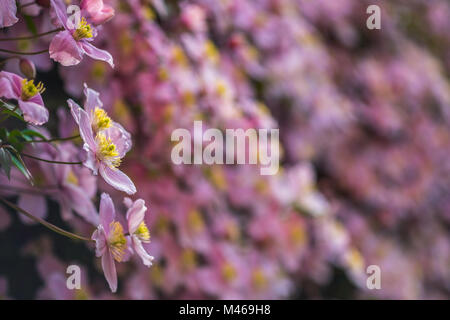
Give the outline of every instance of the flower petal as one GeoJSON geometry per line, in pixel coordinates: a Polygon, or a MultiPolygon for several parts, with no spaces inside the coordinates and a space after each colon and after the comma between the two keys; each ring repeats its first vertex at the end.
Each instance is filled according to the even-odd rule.
{"type": "MultiPolygon", "coordinates": [[[[42,219],[46,216],[47,210],[47,206],[46,202],[45,197],[36,195],[28,194],[20,194],[18,201],[18,206],[23,209],[31,213],[35,216],[42,219]]],[[[20,217],[23,222],[27,224],[33,224],[36,222],[20,213],[20,217]]]]}
{"type": "Polygon", "coordinates": [[[66,29],[68,29],[67,23],[68,19],[67,13],[66,10],[67,10],[65,5],[64,4],[61,0],[51,0],[51,5],[58,20],[61,25],[66,29]]]}
{"type": "Polygon", "coordinates": [[[128,194],[132,194],[136,193],[136,188],[134,184],[128,176],[123,173],[123,172],[116,168],[111,168],[103,164],[101,164],[99,168],[100,174],[108,184],[112,186],[118,190],[125,192],[128,194]]]}
{"type": "Polygon", "coordinates": [[[68,99],[67,102],[70,108],[71,113],[76,123],[79,124],[81,115],[80,114],[82,110],[82,108],[76,103],[71,99],[68,99]]]}
{"type": "Polygon", "coordinates": [[[91,223],[96,226],[99,224],[99,216],[92,202],[86,194],[86,192],[81,188],[75,185],[70,184],[66,184],[64,187],[71,201],[70,202],[72,209],[75,211],[87,221],[91,223]]]}
{"type": "Polygon", "coordinates": [[[23,80],[19,76],[9,72],[3,71],[1,72],[0,73],[0,97],[4,97],[8,99],[17,99],[19,98],[21,94],[22,86],[21,81],[23,80]]]}
{"type": "Polygon", "coordinates": [[[49,51],[51,58],[59,63],[64,66],[69,66],[76,65],[81,62],[83,55],[83,51],[82,49],[72,36],[70,32],[66,30],[59,33],[54,37],[50,44],[49,51]]]}
{"type": "Polygon", "coordinates": [[[30,101],[25,101],[19,100],[18,104],[23,113],[25,121],[26,121],[35,125],[41,125],[47,122],[49,117],[49,113],[48,111],[44,106],[34,102],[30,101]]]}
{"type": "Polygon", "coordinates": [[[145,201],[141,199],[137,199],[133,204],[128,210],[126,215],[128,222],[129,233],[131,234],[135,232],[138,228],[141,223],[144,219],[147,208],[145,205],[145,201]]]}
{"type": "Polygon", "coordinates": [[[96,107],[100,107],[100,109],[103,105],[99,97],[99,93],[96,91],[92,89],[88,88],[88,87],[85,82],[84,87],[84,93],[86,97],[86,101],[84,107],[87,113],[90,115],[93,110],[95,110],[96,107]]]}
{"type": "Polygon", "coordinates": [[[84,110],[80,109],[79,114],[79,125],[80,135],[82,139],[88,147],[91,152],[95,153],[97,149],[97,147],[93,134],[93,132],[90,119],[86,112],[84,110]]]}
{"type": "Polygon", "coordinates": [[[106,250],[105,254],[102,257],[102,266],[104,273],[106,279],[112,292],[116,292],[117,288],[117,275],[114,260],[109,250],[106,250]]]}
{"type": "Polygon", "coordinates": [[[104,229],[107,235],[108,233],[109,235],[110,224],[114,221],[115,217],[115,208],[111,198],[108,194],[104,193],[102,193],[101,198],[99,211],[100,217],[100,222],[104,229]]]}
{"type": "Polygon", "coordinates": [[[16,1],[14,0],[1,0],[0,3],[0,28],[12,26],[14,24],[19,20],[16,16],[17,10],[16,1]]]}
{"type": "Polygon", "coordinates": [[[154,257],[148,254],[145,250],[143,246],[141,241],[135,236],[133,236],[133,244],[134,249],[139,256],[141,257],[143,264],[149,267],[152,265],[152,260],[153,262],[154,257]]]}
{"type": "Polygon", "coordinates": [[[91,44],[87,42],[80,42],[82,47],[83,47],[85,54],[94,59],[104,61],[110,64],[111,67],[114,68],[113,58],[109,52],[97,48],[91,44]]]}

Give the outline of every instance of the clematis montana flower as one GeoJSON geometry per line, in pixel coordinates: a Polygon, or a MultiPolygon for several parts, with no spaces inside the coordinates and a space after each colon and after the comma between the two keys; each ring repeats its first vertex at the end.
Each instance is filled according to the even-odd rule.
{"type": "Polygon", "coordinates": [[[117,221],[115,221],[115,210],[114,205],[109,195],[105,193],[102,193],[99,211],[100,219],[100,223],[91,238],[96,242],[96,256],[101,258],[102,267],[107,281],[112,292],[117,291],[117,276],[115,264],[115,261],[119,262],[123,261],[128,247],[126,238],[124,234],[122,225],[117,221]]]}
{"type": "Polygon", "coordinates": [[[99,172],[106,182],[115,188],[133,195],[136,191],[135,185],[128,176],[118,169],[122,159],[131,147],[131,138],[129,133],[119,124],[111,120],[103,108],[97,92],[85,86],[85,92],[86,98],[85,109],[83,109],[70,99],[68,101],[73,117],[79,126],[80,134],[84,142],[84,149],[87,153],[87,158],[84,165],[92,170],[96,174],[99,172]]]}
{"type": "Polygon", "coordinates": [[[7,99],[14,99],[18,101],[18,105],[23,114],[25,121],[35,125],[41,125],[47,122],[49,115],[48,111],[45,107],[41,95],[41,93],[45,90],[42,83],[35,85],[33,80],[27,80],[15,74],[4,71],[0,72],[0,97],[3,97],[7,99]]]}
{"type": "Polygon", "coordinates": [[[92,22],[97,25],[104,23],[111,19],[114,16],[115,12],[111,6],[104,4],[103,0],[82,0],[80,6],[83,12],[86,12],[92,22]]]}
{"type": "Polygon", "coordinates": [[[114,67],[112,56],[106,51],[97,48],[91,44],[96,34],[96,30],[88,23],[84,17],[79,20],[78,25],[73,26],[66,13],[66,8],[61,0],[51,0],[52,7],[54,8],[57,19],[64,29],[64,31],[59,32],[53,39],[50,45],[49,52],[51,58],[65,66],[77,65],[83,58],[84,53],[94,59],[105,61],[114,67]]]}
{"type": "Polygon", "coordinates": [[[133,202],[130,198],[125,198],[124,202],[128,209],[126,216],[128,223],[128,230],[131,238],[132,246],[135,252],[139,255],[142,260],[143,264],[150,267],[154,258],[147,253],[143,246],[143,243],[150,243],[150,233],[144,221],[145,215],[147,208],[145,205],[145,200],[139,199],[133,202]]]}
{"type": "Polygon", "coordinates": [[[16,1],[14,0],[1,0],[0,3],[0,28],[12,26],[14,24],[19,20],[16,16],[17,10],[16,1]]]}

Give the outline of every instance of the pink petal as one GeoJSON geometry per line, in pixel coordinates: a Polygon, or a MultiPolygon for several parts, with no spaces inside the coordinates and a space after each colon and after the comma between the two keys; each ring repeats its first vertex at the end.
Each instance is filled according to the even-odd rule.
{"type": "Polygon", "coordinates": [[[79,124],[81,115],[79,114],[82,112],[82,108],[76,103],[71,99],[68,99],[67,102],[70,108],[71,113],[76,123],[79,124]]]}
{"type": "Polygon", "coordinates": [[[1,72],[0,73],[0,97],[4,97],[8,99],[17,99],[20,97],[22,89],[22,83],[21,85],[22,78],[12,73],[4,71],[3,71],[1,72]]]}
{"type": "Polygon", "coordinates": [[[85,108],[86,112],[90,115],[93,110],[97,107],[98,107],[102,108],[103,104],[99,98],[99,93],[96,91],[92,89],[88,88],[86,84],[84,84],[84,93],[86,97],[85,108]]]}
{"type": "MultiPolygon", "coordinates": [[[[36,195],[28,194],[20,194],[18,201],[18,206],[33,215],[41,219],[45,217],[47,212],[47,206],[46,202],[45,197],[36,195]]],[[[34,224],[37,223],[24,215],[20,213],[20,217],[23,222],[27,224],[34,224]]]]}
{"type": "Polygon", "coordinates": [[[149,267],[152,265],[152,260],[153,262],[154,257],[149,255],[145,250],[143,247],[142,242],[135,236],[133,236],[133,245],[134,249],[139,256],[141,257],[143,264],[149,267]]]}
{"type": "Polygon", "coordinates": [[[94,59],[104,61],[110,64],[111,67],[114,68],[113,58],[109,52],[97,48],[91,44],[90,43],[81,41],[80,43],[84,50],[85,54],[94,59]]]}
{"type": "Polygon", "coordinates": [[[103,228],[100,224],[97,229],[92,233],[91,239],[95,241],[96,245],[96,256],[99,257],[103,256],[105,253],[107,240],[106,242],[106,236],[103,228]]]}
{"type": "Polygon", "coordinates": [[[114,260],[109,250],[106,250],[105,254],[102,257],[102,266],[104,273],[106,279],[112,292],[116,292],[117,288],[117,275],[114,260]]]}
{"type": "Polygon", "coordinates": [[[68,29],[67,22],[68,20],[67,11],[66,7],[62,1],[63,0],[51,0],[51,6],[53,9],[59,23],[66,29],[68,29]]]}
{"type": "Polygon", "coordinates": [[[131,234],[135,232],[141,223],[144,219],[147,208],[145,205],[145,201],[141,199],[137,199],[133,204],[128,210],[126,216],[128,220],[129,233],[131,234]]]}
{"type": "Polygon", "coordinates": [[[35,125],[41,125],[47,122],[49,117],[49,113],[47,109],[42,105],[31,101],[25,101],[19,100],[19,107],[22,111],[24,116],[25,121],[26,121],[35,125]]]}
{"type": "Polygon", "coordinates": [[[118,190],[125,192],[128,194],[132,194],[136,193],[136,188],[134,184],[128,176],[123,173],[123,172],[116,168],[113,169],[103,164],[101,164],[99,168],[100,174],[108,184],[112,186],[118,190]]]}
{"type": "Polygon", "coordinates": [[[82,0],[81,5],[82,10],[87,12],[89,15],[91,20],[96,24],[101,24],[106,22],[114,16],[114,9],[110,6],[104,4],[102,0],[82,0]]]}
{"type": "Polygon", "coordinates": [[[50,57],[54,60],[60,63],[61,65],[66,66],[76,65],[81,62],[83,55],[83,51],[82,49],[72,36],[70,32],[66,30],[59,33],[54,37],[50,45],[49,49],[50,57]]]}
{"type": "Polygon", "coordinates": [[[72,209],[75,211],[87,221],[91,223],[96,226],[99,224],[99,216],[92,202],[86,194],[86,192],[81,188],[75,185],[69,184],[64,185],[64,192],[67,194],[71,201],[70,202],[72,209]]]}
{"type": "Polygon", "coordinates": [[[97,147],[93,134],[90,118],[84,110],[80,109],[79,114],[80,118],[79,121],[79,125],[80,135],[82,139],[88,147],[91,152],[95,154],[97,147]]]}
{"type": "Polygon", "coordinates": [[[14,24],[19,20],[16,16],[17,11],[16,2],[15,0],[1,0],[0,3],[0,28],[12,26],[14,24]]]}
{"type": "Polygon", "coordinates": [[[105,230],[106,234],[110,234],[109,233],[110,224],[114,221],[115,217],[115,208],[111,198],[108,194],[104,193],[102,193],[101,197],[99,213],[100,215],[100,222],[103,227],[105,230]]]}

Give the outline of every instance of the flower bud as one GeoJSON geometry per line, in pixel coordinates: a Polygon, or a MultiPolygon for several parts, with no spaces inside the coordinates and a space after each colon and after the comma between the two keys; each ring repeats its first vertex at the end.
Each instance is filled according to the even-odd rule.
{"type": "Polygon", "coordinates": [[[24,74],[27,79],[34,79],[36,76],[36,70],[35,66],[33,62],[27,59],[25,59],[21,58],[19,63],[20,71],[24,74]]]}

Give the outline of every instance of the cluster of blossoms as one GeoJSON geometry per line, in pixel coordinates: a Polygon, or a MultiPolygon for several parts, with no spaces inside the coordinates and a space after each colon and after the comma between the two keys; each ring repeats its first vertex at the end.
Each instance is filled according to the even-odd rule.
{"type": "MultiPolygon", "coordinates": [[[[74,100],[86,97],[83,109],[72,100],[57,110],[59,123],[52,130],[65,138],[79,131],[80,139],[49,144],[28,142],[23,154],[59,162],[83,162],[83,166],[24,160],[36,183],[32,189],[18,170],[11,170],[11,179],[1,178],[1,196],[17,196],[17,206],[43,219],[48,214],[46,198],[59,204],[62,219],[80,234],[95,229],[96,250],[112,292],[117,289],[117,273],[125,284],[116,296],[135,299],[164,298],[368,298],[444,298],[450,296],[450,237],[448,230],[450,219],[450,165],[447,151],[450,147],[450,62],[449,3],[445,0],[412,0],[407,2],[376,1],[382,9],[382,30],[366,29],[366,9],[372,1],[360,0],[201,0],[183,1],[143,0],[64,1],[80,5],[82,18],[77,26],[67,23],[66,4],[52,0],[48,11],[41,0],[18,11],[33,17],[38,33],[45,33],[53,27],[56,32],[34,39],[0,43],[5,50],[47,51],[28,58],[40,72],[49,75],[55,60],[64,89],[74,100]],[[195,119],[212,128],[280,128],[282,167],[276,176],[261,176],[258,167],[250,165],[204,166],[174,165],[171,161],[171,132],[178,128],[191,129],[195,119]],[[366,290],[366,267],[373,264],[382,269],[382,290],[366,290]],[[124,214],[116,214],[112,199],[120,197],[121,192],[138,195],[139,200],[126,199],[118,205],[124,214]],[[146,215],[145,202],[152,204],[152,215],[146,215]],[[94,203],[100,201],[99,215],[94,203]]],[[[65,267],[68,258],[56,253],[58,244],[48,236],[30,239],[24,251],[36,258],[38,273],[44,284],[36,296],[40,298],[111,298],[110,293],[96,283],[95,271],[83,278],[82,290],[69,291],[65,286],[65,267]]],[[[33,126],[44,124],[49,116],[40,96],[43,86],[17,76],[17,64],[8,60],[0,76],[0,99],[16,100],[24,120],[33,126]]],[[[28,33],[25,21],[17,20],[16,0],[1,3],[0,27],[14,26],[7,29],[3,36],[21,38],[28,33]]],[[[83,266],[83,275],[99,267],[73,255],[70,261],[83,266]]],[[[0,229],[6,232],[12,223],[10,215],[0,210],[0,229]]],[[[6,282],[0,278],[0,296],[6,293],[6,282]]],[[[41,139],[51,140],[49,133],[40,127],[41,139]]],[[[0,277],[6,268],[0,265],[0,277]]]]}
{"type": "MultiPolygon", "coordinates": [[[[147,208],[143,199],[134,200],[124,198],[126,228],[117,220],[113,201],[107,193],[102,193],[98,213],[93,203],[97,194],[97,174],[101,176],[107,184],[116,190],[132,195],[136,193],[136,187],[129,177],[119,169],[123,157],[130,151],[132,144],[130,133],[109,117],[97,92],[84,84],[85,103],[83,109],[72,99],[67,100],[68,109],[59,109],[60,131],[61,136],[79,131],[78,135],[62,138],[51,138],[48,130],[42,127],[49,119],[49,112],[44,103],[42,94],[45,90],[43,82],[35,83],[36,71],[35,63],[39,69],[40,60],[24,59],[19,56],[48,53],[50,58],[65,67],[78,65],[85,55],[97,60],[106,62],[114,69],[113,58],[107,51],[99,49],[92,44],[99,28],[114,15],[114,9],[99,0],[84,0],[79,3],[78,11],[72,18],[66,14],[70,11],[62,0],[39,1],[27,4],[17,3],[20,12],[26,17],[33,13],[24,11],[29,7],[34,7],[34,13],[41,19],[48,19],[57,28],[49,31],[27,37],[21,36],[16,32],[15,24],[20,28],[20,22],[16,15],[17,11],[16,1],[2,2],[0,28],[9,27],[0,41],[16,43],[56,34],[51,39],[48,50],[44,52],[25,52],[6,49],[1,52],[18,55],[20,72],[31,78],[23,78],[13,72],[0,71],[0,97],[6,116],[1,120],[6,121],[12,115],[21,120],[23,131],[17,123],[8,124],[3,128],[1,145],[2,155],[1,195],[5,197],[17,196],[17,206],[3,199],[3,203],[19,212],[24,223],[41,223],[53,229],[57,228],[44,220],[48,211],[46,199],[50,198],[60,205],[61,218],[67,221],[74,220],[73,211],[88,225],[97,226],[90,239],[59,229],[63,235],[95,243],[97,257],[101,257],[101,265],[112,293],[117,291],[117,275],[115,262],[128,261],[134,252],[141,258],[144,265],[150,268],[153,258],[144,246],[150,242],[150,233],[145,222],[147,208]],[[48,7],[46,14],[41,12],[42,7],[48,7]],[[68,118],[69,108],[73,119],[68,118]],[[32,159],[24,162],[23,157],[32,159]]],[[[4,63],[17,58],[13,56],[3,59],[4,63]]]]}

